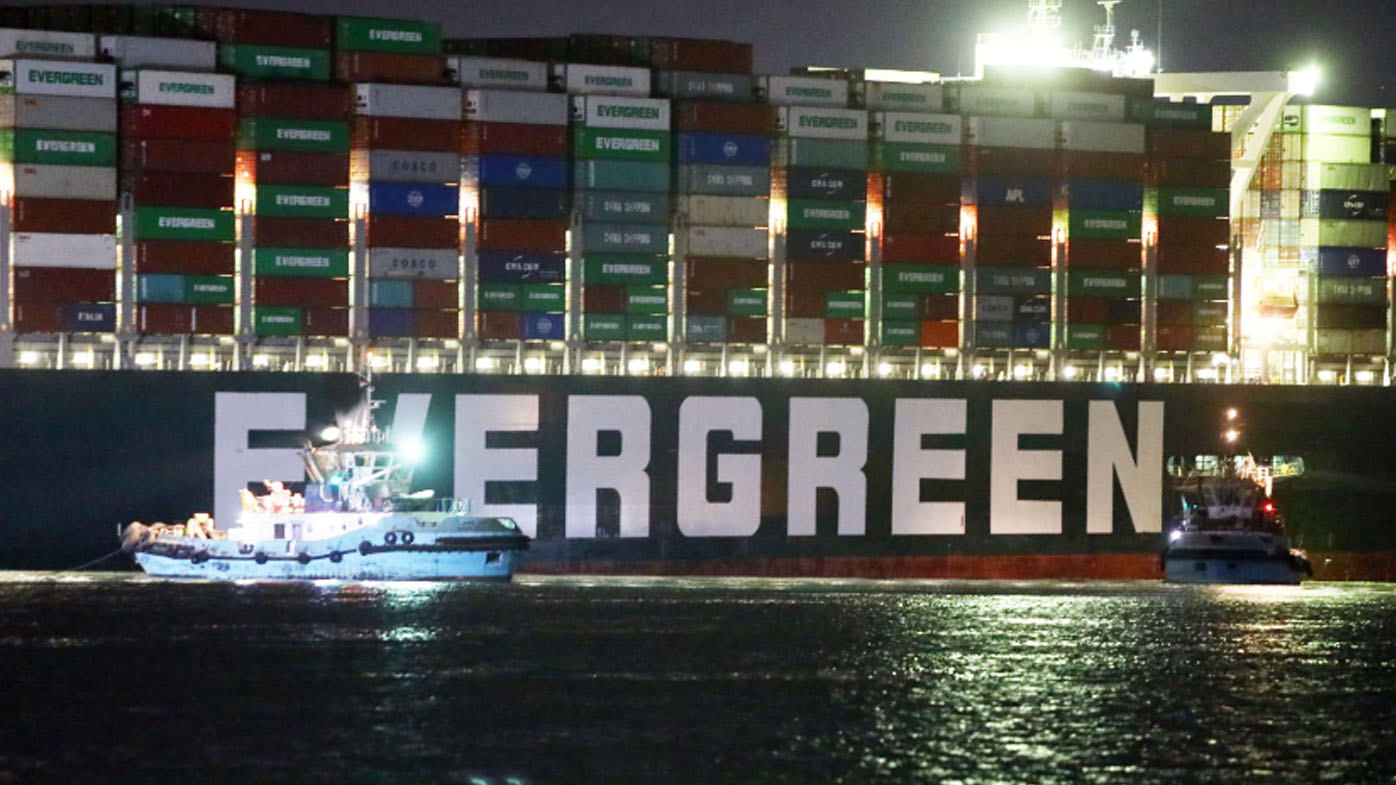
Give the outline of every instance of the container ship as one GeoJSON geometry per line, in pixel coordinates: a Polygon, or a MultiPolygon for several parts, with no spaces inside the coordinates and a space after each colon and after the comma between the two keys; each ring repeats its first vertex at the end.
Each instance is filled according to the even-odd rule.
{"type": "MultiPolygon", "coordinates": [[[[432,456],[416,479],[517,524],[533,541],[519,572],[1039,578],[1161,578],[1162,521],[1177,511],[1166,477],[1173,457],[1218,453],[1221,412],[1238,410],[1243,449],[1295,470],[1274,492],[1318,579],[1396,579],[1390,311],[1388,127],[1384,110],[1305,103],[1283,74],[1248,77],[1140,74],[1136,46],[1118,54],[1109,17],[1083,67],[992,63],[973,76],[809,66],[784,74],[755,74],[752,45],[728,41],[587,34],[563,37],[448,38],[436,22],[173,5],[67,5],[0,8],[0,429],[9,502],[0,513],[0,569],[59,569],[113,549],[116,524],[205,511],[234,522],[239,489],[306,482],[297,449],[359,397],[358,372],[373,370],[386,424],[432,456]]],[[[1033,0],[1029,19],[1050,28],[1061,0],[1033,0]]]]}

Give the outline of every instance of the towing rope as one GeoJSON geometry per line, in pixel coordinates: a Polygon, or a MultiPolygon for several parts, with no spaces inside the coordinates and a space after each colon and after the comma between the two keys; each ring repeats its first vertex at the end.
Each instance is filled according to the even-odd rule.
{"type": "Polygon", "coordinates": [[[123,548],[117,548],[116,550],[86,563],[73,567],[58,571],[59,573],[74,572],[83,570],[107,560],[123,552],[123,548]]]}

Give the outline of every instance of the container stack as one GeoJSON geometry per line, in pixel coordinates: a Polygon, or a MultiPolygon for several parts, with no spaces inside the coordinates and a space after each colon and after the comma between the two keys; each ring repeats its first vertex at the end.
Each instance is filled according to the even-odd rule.
{"type": "Polygon", "coordinates": [[[869,204],[881,212],[881,230],[878,274],[880,278],[880,343],[884,345],[952,349],[960,347],[959,331],[961,276],[959,239],[963,125],[961,116],[942,113],[944,87],[932,84],[872,83],[866,85],[867,107],[874,112],[873,174],[869,179],[869,204]],[[890,111],[911,105],[922,111],[890,111]]]}
{"type": "Polygon", "coordinates": [[[431,85],[445,85],[448,81],[446,58],[442,54],[441,28],[438,23],[413,20],[341,16],[334,19],[335,78],[346,83],[385,83],[431,85]]]}
{"type": "Polygon", "coordinates": [[[561,340],[566,339],[568,195],[568,107],[566,95],[547,93],[547,64],[525,60],[463,57],[455,61],[457,76],[465,87],[461,207],[475,236],[466,237],[466,269],[474,272],[475,336],[481,340],[561,340]]]}
{"type": "Polygon", "coordinates": [[[1142,222],[1143,194],[1142,179],[1145,156],[1145,125],[1126,121],[1127,97],[1117,94],[1059,91],[1049,95],[1050,116],[1059,121],[1063,182],[1057,196],[1056,227],[1065,228],[1066,252],[1063,260],[1066,288],[1065,329],[1061,345],[1072,351],[1138,351],[1141,345],[1143,314],[1141,295],[1143,276],[1142,222]]]}
{"type": "Polygon", "coordinates": [[[367,215],[368,234],[367,257],[367,329],[370,338],[457,338],[460,334],[459,211],[460,145],[462,105],[458,87],[362,83],[355,85],[355,109],[351,177],[351,202],[355,215],[367,215]],[[396,245],[383,245],[385,235],[391,239],[396,245]]]}
{"type": "Polygon", "coordinates": [[[780,106],[780,130],[772,166],[772,197],[785,205],[783,215],[778,203],[771,219],[785,224],[784,265],[776,274],[783,277],[784,342],[793,345],[863,345],[866,331],[866,210],[869,124],[867,112],[849,108],[847,80],[789,76],[767,76],[758,81],[768,103],[780,106]]]}
{"type": "MultiPolygon", "coordinates": [[[[112,332],[116,327],[116,100],[116,72],[112,65],[60,60],[15,59],[0,61],[0,69],[9,79],[8,87],[0,87],[0,193],[8,194],[10,215],[10,262],[13,268],[12,314],[6,316],[16,332],[112,332]]],[[[95,47],[92,35],[44,33],[41,41],[71,47],[74,57],[91,57],[95,47]]],[[[0,30],[0,39],[11,52],[31,37],[27,31],[0,30]]]]}
{"type": "Polygon", "coordinates": [[[1229,270],[1229,229],[1230,134],[1212,132],[1211,106],[1146,100],[1133,104],[1134,118],[1145,125],[1147,156],[1146,222],[1156,228],[1156,278],[1150,290],[1157,301],[1152,343],[1158,352],[1225,352],[1228,348],[1228,306],[1231,290],[1229,270]]]}
{"type": "Polygon", "coordinates": [[[634,96],[649,95],[649,70],[638,68],[573,64],[566,65],[566,82],[571,95],[573,170],[573,200],[582,220],[573,240],[580,257],[581,313],[580,336],[584,341],[637,341],[660,342],[668,340],[668,298],[672,170],[671,104],[668,100],[634,96]]]}
{"type": "Polygon", "coordinates": [[[1059,168],[1056,121],[1035,116],[1037,97],[1033,90],[982,85],[961,87],[958,106],[965,117],[968,173],[962,198],[974,217],[975,267],[972,340],[967,342],[979,349],[1047,349],[1051,344],[1053,232],[1053,205],[1059,168]]]}
{"type": "Polygon", "coordinates": [[[681,255],[684,334],[689,341],[760,344],[768,341],[769,292],[769,250],[771,138],[778,121],[774,107],[754,102],[751,46],[732,42],[685,39],[652,39],[650,45],[658,94],[674,99],[676,198],[681,227],[676,246],[681,255]]]}
{"type": "MultiPolygon", "coordinates": [[[[124,146],[130,152],[121,171],[121,189],[131,202],[130,241],[122,246],[131,252],[126,270],[134,275],[134,329],[143,335],[204,334],[233,334],[235,325],[234,310],[235,295],[234,140],[237,125],[234,76],[204,72],[122,68],[121,73],[120,127],[124,146]]],[[[186,65],[195,66],[206,60],[201,56],[186,65]]]]}

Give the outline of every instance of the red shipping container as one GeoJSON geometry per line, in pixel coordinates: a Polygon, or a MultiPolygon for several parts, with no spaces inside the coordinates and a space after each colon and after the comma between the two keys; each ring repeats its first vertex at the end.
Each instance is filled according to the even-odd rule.
{"type": "Polygon", "coordinates": [[[134,272],[145,273],[196,274],[203,275],[224,275],[233,274],[236,246],[232,243],[187,242],[180,241],[144,241],[133,244],[133,262],[134,272]]]}
{"type": "Polygon", "coordinates": [[[650,42],[650,66],[655,69],[667,70],[747,74],[753,71],[753,44],[728,41],[686,38],[652,38],[650,42]]]}
{"type": "Polygon", "coordinates": [[[1085,297],[1070,297],[1067,302],[1067,312],[1068,322],[1074,324],[1099,324],[1108,321],[1108,304],[1104,299],[1085,297]]]}
{"type": "Polygon", "coordinates": [[[1137,242],[1110,240],[1069,240],[1067,247],[1066,266],[1079,269],[1125,269],[1136,270],[1142,268],[1142,243],[1137,242]]]}
{"type": "Polygon", "coordinates": [[[1157,328],[1155,334],[1155,343],[1157,351],[1190,351],[1195,341],[1195,332],[1190,326],[1160,324],[1157,328]]]}
{"type": "Polygon", "coordinates": [[[569,226],[568,221],[521,220],[509,219],[488,219],[479,221],[477,247],[479,251],[559,252],[565,250],[565,236],[569,226]]]}
{"type": "Polygon", "coordinates": [[[197,140],[202,141],[221,141],[231,145],[236,133],[238,117],[235,109],[145,104],[123,104],[119,110],[120,133],[124,138],[197,140]]]}
{"type": "Polygon", "coordinates": [[[413,303],[416,308],[435,309],[455,309],[459,307],[459,287],[456,281],[418,280],[413,282],[413,303]]]}
{"type": "Polygon", "coordinates": [[[888,263],[925,263],[956,264],[960,263],[960,239],[958,235],[911,233],[885,233],[882,238],[882,261],[888,263]]]}
{"type": "Polygon", "coordinates": [[[221,141],[194,141],[163,139],[125,139],[122,144],[122,167],[128,171],[137,170],[231,174],[235,167],[235,149],[230,143],[221,141]]]}
{"type": "Polygon", "coordinates": [[[1167,245],[1173,248],[1184,246],[1191,247],[1212,247],[1230,244],[1230,222],[1225,218],[1188,217],[1184,216],[1158,216],[1158,242],[1160,246],[1167,245]]]}
{"type": "Polygon", "coordinates": [[[979,176],[1020,176],[1050,178],[1056,176],[1059,164],[1057,151],[1018,148],[970,146],[965,157],[965,169],[968,174],[979,176]]]}
{"type": "Polygon", "coordinates": [[[691,315],[721,315],[726,312],[727,288],[720,286],[709,289],[697,289],[691,286],[685,288],[684,292],[685,312],[691,315]]]}
{"type": "MultiPolygon", "coordinates": [[[[1231,134],[1202,129],[1147,128],[1146,143],[1148,156],[1158,159],[1186,159],[1191,158],[1216,161],[1225,161],[1231,159],[1231,134]]],[[[1281,141],[1278,135],[1271,138],[1271,143],[1281,141]]]]}
{"type": "Polygon", "coordinates": [[[765,343],[767,339],[767,317],[734,317],[728,317],[727,343],[765,343]]]}
{"type": "Polygon", "coordinates": [[[784,292],[783,305],[784,316],[791,318],[824,318],[826,313],[826,297],[828,291],[838,291],[826,289],[816,284],[801,282],[803,284],[787,286],[784,292]]]}
{"type": "Polygon", "coordinates": [[[1187,247],[1176,248],[1160,245],[1157,254],[1157,273],[1162,274],[1220,275],[1228,273],[1230,268],[1230,253],[1228,249],[1219,249],[1208,247],[1195,248],[1187,247]]]}
{"type": "Polygon", "coordinates": [[[865,321],[861,319],[835,319],[829,318],[824,320],[824,343],[828,345],[862,345],[865,341],[864,331],[865,321]]]}
{"type": "Polygon", "coordinates": [[[582,288],[582,311],[592,313],[618,314],[625,313],[626,307],[626,291],[623,286],[585,285],[582,288]]]}
{"type": "Polygon", "coordinates": [[[943,175],[903,172],[888,172],[882,174],[882,184],[881,191],[885,204],[924,204],[959,205],[962,191],[962,179],[957,175],[943,175]]]}
{"type": "MultiPolygon", "coordinates": [[[[460,224],[456,218],[421,217],[411,216],[379,216],[369,216],[365,222],[367,234],[366,243],[369,247],[390,247],[409,248],[458,249],[460,240],[460,224]]],[[[504,250],[530,250],[521,248],[504,250]]],[[[482,246],[479,250],[487,250],[482,246]]]]}
{"type": "Polygon", "coordinates": [[[78,234],[110,234],[115,232],[116,202],[104,200],[67,199],[29,197],[18,197],[13,199],[12,214],[12,231],[19,232],[61,233],[78,234]]]}
{"type": "Polygon", "coordinates": [[[1231,167],[1229,160],[1216,161],[1185,159],[1150,160],[1147,170],[1145,181],[1148,186],[1169,187],[1216,188],[1228,188],[1230,183],[1231,167]]]}
{"type": "Polygon", "coordinates": [[[93,301],[111,301],[115,299],[115,274],[113,270],[47,267],[13,267],[13,295],[16,301],[33,304],[93,301]]]}
{"type": "Polygon", "coordinates": [[[522,338],[522,313],[510,311],[477,311],[476,316],[476,329],[477,337],[482,340],[513,340],[522,338]]]}
{"type": "Polygon", "coordinates": [[[237,96],[237,110],[241,116],[272,116],[296,119],[327,120],[342,120],[349,116],[353,106],[353,96],[346,85],[293,81],[239,82],[237,96]]]}
{"type": "Polygon", "coordinates": [[[417,337],[443,339],[460,337],[459,318],[459,311],[454,309],[427,309],[419,308],[413,311],[414,332],[417,337]]]}
{"type": "Polygon", "coordinates": [[[465,155],[498,154],[521,155],[547,157],[566,157],[568,153],[568,127],[543,125],[504,123],[468,122],[463,125],[460,151],[465,155]]]}
{"type": "Polygon", "coordinates": [[[254,295],[256,306],[303,306],[307,308],[342,308],[348,306],[349,287],[347,280],[312,278],[258,276],[254,278],[254,295]]]}
{"type": "Polygon", "coordinates": [[[1039,239],[1028,235],[1010,236],[980,236],[975,246],[976,254],[976,266],[1011,266],[1044,267],[1051,266],[1052,244],[1048,239],[1039,239]]]}
{"type": "Polygon", "coordinates": [[[683,101],[674,103],[673,126],[676,131],[697,131],[737,133],[759,135],[776,133],[778,125],[778,108],[764,104],[727,101],[683,101]]]}
{"type": "Polygon", "coordinates": [[[234,205],[235,179],[226,175],[206,173],[184,173],[149,171],[139,171],[132,173],[123,173],[123,189],[132,196],[134,204],[138,206],[176,206],[213,209],[230,208],[234,205]]]}
{"type": "Polygon", "coordinates": [[[785,280],[787,292],[793,288],[808,291],[836,291],[859,290],[865,287],[866,262],[790,262],[785,265],[785,280]]]}
{"type": "Polygon", "coordinates": [[[457,152],[461,147],[461,124],[456,121],[392,117],[360,116],[354,118],[351,133],[351,145],[357,149],[384,149],[443,152],[457,152]]]}
{"type": "Polygon", "coordinates": [[[349,183],[350,160],[348,154],[242,150],[236,153],[236,171],[238,179],[263,184],[285,184],[343,186],[349,183]]]}
{"type": "Polygon", "coordinates": [[[886,201],[883,206],[883,231],[893,233],[914,233],[955,234],[959,232],[961,211],[958,203],[941,205],[929,203],[908,202],[900,201],[886,201]]]}
{"type": "MultiPolygon", "coordinates": [[[[254,245],[276,247],[340,249],[349,248],[349,223],[343,220],[255,217],[252,222],[254,245]]],[[[381,217],[378,221],[387,221],[381,217]]]]}
{"type": "Polygon", "coordinates": [[[349,309],[345,307],[318,307],[306,307],[303,311],[303,327],[305,335],[328,336],[347,336],[349,331],[349,309]]]}
{"type": "Polygon", "coordinates": [[[924,294],[919,297],[919,307],[920,315],[923,319],[932,321],[955,320],[959,318],[960,299],[958,295],[950,294],[924,294]]]}
{"type": "Polygon", "coordinates": [[[978,206],[977,211],[977,234],[982,238],[987,235],[998,236],[1008,236],[1023,235],[1049,237],[1052,231],[1053,213],[1052,208],[1038,208],[995,206],[978,206]]]}
{"type": "Polygon", "coordinates": [[[192,307],[187,305],[156,304],[137,307],[136,318],[136,330],[142,334],[151,335],[166,335],[189,334],[194,332],[194,312],[192,307]]]}
{"type": "Polygon", "coordinates": [[[743,258],[717,257],[696,257],[690,256],[685,258],[685,279],[689,287],[704,291],[724,290],[729,287],[736,288],[756,288],[768,286],[770,267],[766,261],[743,258]]]}
{"type": "Polygon", "coordinates": [[[1146,158],[1143,154],[1075,151],[1065,151],[1061,154],[1059,177],[1066,180],[1138,181],[1144,174],[1146,158]]]}
{"type": "Polygon", "coordinates": [[[64,332],[64,324],[62,313],[62,306],[52,303],[27,303],[16,298],[13,307],[13,328],[15,332],[22,333],[45,332],[64,332]]]}
{"type": "Polygon", "coordinates": [[[199,334],[231,335],[234,331],[235,309],[233,305],[201,305],[192,307],[193,319],[192,331],[199,334]]]}
{"type": "Polygon", "coordinates": [[[1192,326],[1195,307],[1194,303],[1187,301],[1159,301],[1157,304],[1156,323],[1161,326],[1167,325],[1176,326],[1192,326]]]}
{"type": "Polygon", "coordinates": [[[345,82],[381,82],[401,84],[448,85],[446,60],[443,56],[357,51],[339,51],[335,57],[335,79],[345,82]]]}
{"type": "Polygon", "coordinates": [[[920,325],[920,346],[927,348],[956,348],[960,345],[959,321],[923,321],[920,325]]]}
{"type": "Polygon", "coordinates": [[[1105,343],[1107,349],[1122,351],[1138,351],[1140,347],[1140,325],[1111,325],[1106,328],[1105,343]]]}
{"type": "Polygon", "coordinates": [[[196,18],[200,36],[224,43],[241,43],[325,49],[332,46],[333,17],[292,12],[218,8],[200,8],[196,18]]]}

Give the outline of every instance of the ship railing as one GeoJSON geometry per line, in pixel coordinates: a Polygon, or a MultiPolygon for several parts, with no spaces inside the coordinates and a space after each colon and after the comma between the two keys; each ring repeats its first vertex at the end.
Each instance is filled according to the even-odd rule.
{"type": "Polygon", "coordinates": [[[442,498],[437,500],[436,511],[440,513],[456,513],[467,514],[472,511],[472,503],[470,498],[466,497],[450,497],[448,498],[442,498]]]}

